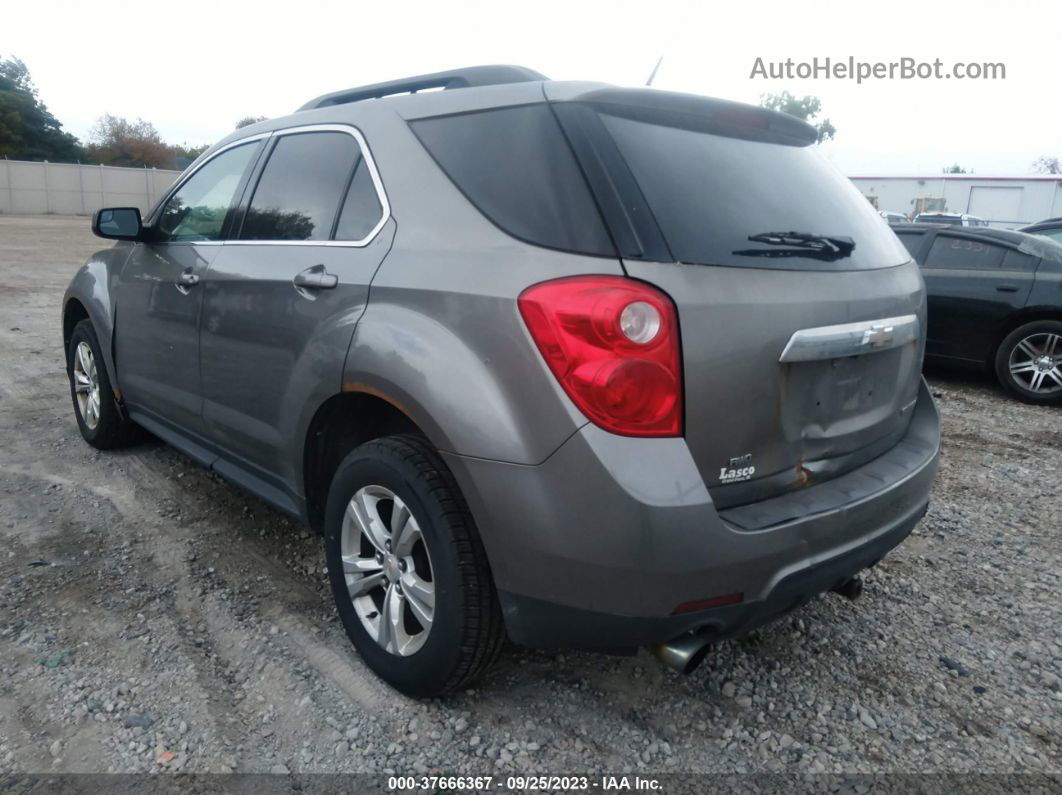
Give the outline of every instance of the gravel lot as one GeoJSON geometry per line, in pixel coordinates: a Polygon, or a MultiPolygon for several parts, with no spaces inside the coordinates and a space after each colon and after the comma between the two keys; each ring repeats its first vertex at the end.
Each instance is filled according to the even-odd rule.
{"type": "Polygon", "coordinates": [[[0,473],[0,772],[310,771],[506,773],[623,772],[1062,772],[1062,410],[1021,405],[987,381],[947,375],[930,379],[944,419],[944,453],[929,515],[909,540],[867,576],[864,597],[854,604],[832,595],[749,637],[717,646],[700,669],[684,679],[643,652],[632,658],[511,649],[481,686],[444,701],[413,702],[380,685],[356,657],[333,613],[319,539],[156,441],[119,453],[100,454],[83,443],[74,424],[60,347],[60,297],[71,275],[97,244],[84,218],[0,218],[0,473]]]}

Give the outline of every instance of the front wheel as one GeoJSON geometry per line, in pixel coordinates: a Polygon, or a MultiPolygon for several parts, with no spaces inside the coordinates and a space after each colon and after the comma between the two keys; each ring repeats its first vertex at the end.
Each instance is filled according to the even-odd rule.
{"type": "Polygon", "coordinates": [[[83,438],[96,449],[111,449],[124,446],[137,440],[138,434],[136,426],[121,414],[115,397],[104,362],[101,348],[90,320],[83,320],[74,327],[67,350],[67,368],[73,405],[78,426],[83,438]]]}
{"type": "Polygon", "coordinates": [[[1037,404],[1062,404],[1062,322],[1053,320],[1043,320],[1028,323],[1016,329],[1007,336],[999,346],[995,359],[995,371],[1000,382],[1009,391],[1025,402],[1037,404]]]}
{"type": "Polygon", "coordinates": [[[471,516],[449,470],[423,437],[393,436],[368,442],[351,452],[339,466],[329,491],[325,521],[325,549],[330,583],[342,623],[352,643],[370,668],[380,677],[409,696],[433,697],[462,688],[486,670],[498,655],[504,635],[501,615],[486,556],[471,516]]]}

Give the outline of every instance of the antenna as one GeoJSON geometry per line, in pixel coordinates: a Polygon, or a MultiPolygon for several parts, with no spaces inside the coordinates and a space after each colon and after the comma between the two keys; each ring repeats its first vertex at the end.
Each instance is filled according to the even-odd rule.
{"type": "Polygon", "coordinates": [[[655,65],[646,83],[646,87],[650,87],[652,84],[655,78],[663,59],[663,55],[661,55],[655,65]]]}

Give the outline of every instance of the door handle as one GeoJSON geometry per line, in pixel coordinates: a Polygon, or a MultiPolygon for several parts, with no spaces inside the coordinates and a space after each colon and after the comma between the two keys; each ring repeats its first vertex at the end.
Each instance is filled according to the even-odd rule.
{"type": "Polygon", "coordinates": [[[1001,284],[996,286],[996,290],[1000,292],[1009,293],[1016,293],[1019,291],[1019,287],[1017,285],[1009,284],[1001,284]]]}
{"type": "Polygon", "coordinates": [[[297,274],[293,280],[294,287],[305,289],[334,289],[338,283],[338,277],[334,274],[328,273],[323,263],[305,269],[297,274]]]}
{"type": "Polygon", "coordinates": [[[190,288],[196,286],[199,282],[199,276],[190,269],[185,269],[178,277],[175,284],[178,290],[184,294],[188,294],[190,288]]]}

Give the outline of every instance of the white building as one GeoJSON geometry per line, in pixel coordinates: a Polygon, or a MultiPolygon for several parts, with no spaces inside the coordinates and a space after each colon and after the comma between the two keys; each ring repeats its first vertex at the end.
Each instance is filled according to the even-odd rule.
{"type": "Polygon", "coordinates": [[[942,174],[926,176],[853,176],[851,182],[880,210],[898,212],[911,217],[921,211],[942,211],[971,214],[989,221],[992,227],[1015,228],[1047,218],[1062,216],[1062,175],[1011,177],[989,177],[972,174],[942,174]]]}

